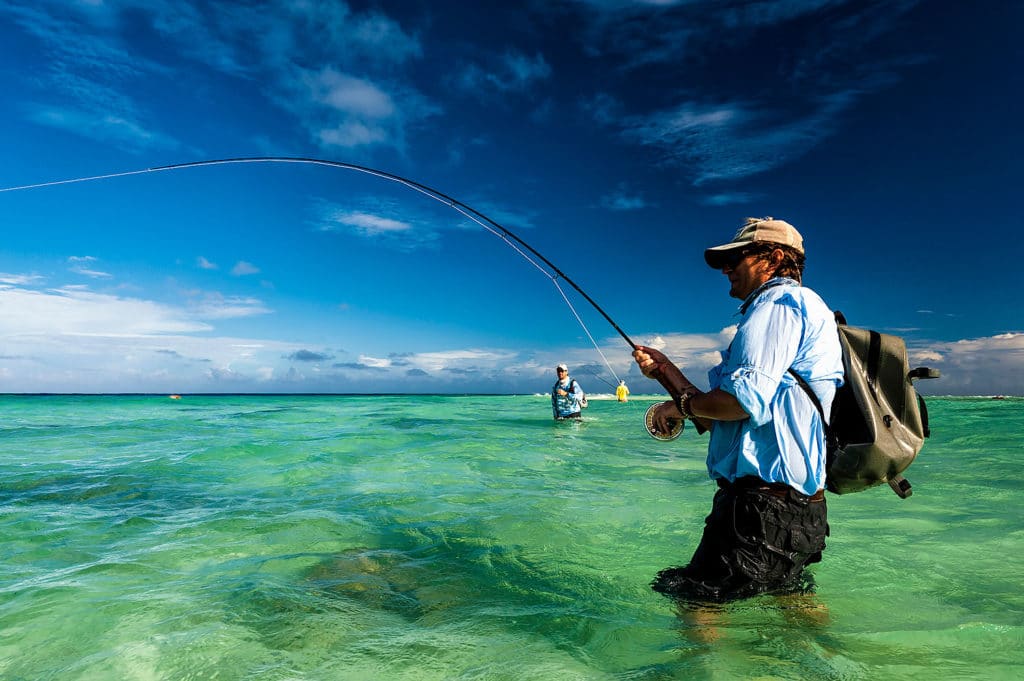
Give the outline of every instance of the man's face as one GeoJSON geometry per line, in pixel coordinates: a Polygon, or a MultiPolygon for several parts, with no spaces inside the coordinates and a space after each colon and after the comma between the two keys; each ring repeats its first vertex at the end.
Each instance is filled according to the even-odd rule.
{"type": "Polygon", "coordinates": [[[760,257],[740,251],[722,267],[722,271],[729,279],[731,286],[729,296],[743,300],[753,291],[771,278],[773,270],[771,263],[764,257],[760,257]]]}
{"type": "Polygon", "coordinates": [[[559,379],[565,379],[568,374],[567,370],[565,369],[559,368],[555,370],[559,379]]]}

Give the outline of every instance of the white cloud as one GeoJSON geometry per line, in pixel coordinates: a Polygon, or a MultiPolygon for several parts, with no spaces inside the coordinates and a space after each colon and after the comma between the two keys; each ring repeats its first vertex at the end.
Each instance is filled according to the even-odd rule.
{"type": "Polygon", "coordinates": [[[266,312],[256,300],[227,298],[216,302],[216,296],[195,307],[180,308],[151,301],[121,297],[68,288],[42,291],[0,286],[0,345],[5,349],[0,364],[6,390],[18,392],[70,392],[179,391],[185,383],[190,390],[216,390],[210,381],[222,381],[232,375],[245,377],[244,389],[258,390],[260,368],[300,349],[296,344],[270,340],[254,340],[205,336],[215,329],[203,319],[217,319],[266,312]]]}
{"type": "Polygon", "coordinates": [[[0,284],[4,284],[16,286],[35,284],[42,281],[43,277],[39,275],[18,274],[6,273],[0,273],[0,284]]]}
{"type": "Polygon", "coordinates": [[[218,269],[218,265],[210,261],[206,258],[202,256],[198,256],[196,260],[196,264],[200,269],[209,270],[214,270],[218,269]]]}
{"type": "Polygon", "coordinates": [[[305,74],[306,83],[312,100],[329,108],[347,114],[373,119],[389,118],[394,115],[396,107],[391,97],[374,84],[364,79],[337,72],[335,69],[329,67],[318,72],[305,74]]]}
{"type": "Polygon", "coordinates": [[[29,118],[36,123],[82,135],[98,141],[105,141],[121,148],[133,149],[138,148],[176,148],[180,146],[176,140],[151,128],[140,121],[129,118],[127,114],[119,115],[101,111],[49,106],[36,106],[29,109],[29,118]]]}
{"type": "Polygon", "coordinates": [[[913,364],[918,364],[930,362],[943,362],[943,355],[933,350],[919,350],[909,354],[908,361],[913,364]]]}
{"type": "Polygon", "coordinates": [[[359,121],[345,121],[332,127],[319,129],[315,134],[318,142],[325,147],[332,147],[353,148],[388,142],[390,136],[389,132],[384,126],[372,125],[359,121]]]}
{"type": "Polygon", "coordinates": [[[0,338],[33,335],[71,336],[80,335],[120,337],[170,333],[185,333],[211,330],[208,325],[195,319],[185,311],[149,301],[108,295],[66,288],[44,292],[18,288],[0,289],[0,308],[5,312],[0,317],[0,338]]]}
{"type": "MultiPolygon", "coordinates": [[[[195,295],[197,302],[181,307],[75,289],[34,290],[8,285],[0,287],[0,347],[0,373],[5,389],[13,392],[116,391],[184,392],[235,391],[439,392],[450,391],[545,392],[553,379],[551,367],[566,361],[591,393],[603,391],[601,378],[612,379],[592,348],[577,346],[536,350],[493,348],[452,348],[421,353],[412,344],[406,352],[382,355],[352,350],[358,361],[294,370],[294,358],[312,357],[308,342],[213,336],[215,320],[270,312],[258,299],[208,293],[195,295]]],[[[950,342],[916,343],[909,348],[912,366],[927,365],[942,370],[943,378],[916,384],[925,394],[1020,394],[1024,385],[1024,333],[1007,333],[994,336],[950,342]]],[[[706,386],[706,370],[715,364],[735,333],[735,325],[715,333],[693,334],[665,332],[634,335],[643,344],[661,349],[700,386],[706,386]]],[[[618,336],[600,342],[616,376],[629,380],[633,393],[660,393],[659,385],[642,377],[618,336]]],[[[335,351],[321,352],[325,360],[335,351]]]]}
{"type": "Polygon", "coordinates": [[[410,365],[423,370],[435,372],[451,368],[464,368],[471,365],[485,365],[491,368],[498,367],[514,358],[517,354],[510,351],[471,349],[434,352],[414,353],[404,357],[410,365]]]}
{"type": "Polygon", "coordinates": [[[68,258],[68,262],[71,266],[69,270],[75,273],[93,278],[112,278],[113,275],[99,270],[91,269],[90,265],[98,260],[92,256],[72,256],[68,258]]]}
{"type": "Polygon", "coordinates": [[[361,212],[352,212],[348,213],[339,213],[334,216],[334,222],[356,228],[357,231],[365,235],[371,236],[376,234],[402,232],[412,229],[410,223],[361,212]]]}
{"type": "Polygon", "coordinates": [[[175,148],[181,145],[171,134],[158,130],[161,111],[144,109],[135,93],[143,82],[150,87],[162,77],[183,77],[196,62],[234,77],[259,82],[266,96],[295,117],[313,140],[326,147],[339,146],[348,148],[377,145],[403,148],[407,128],[440,110],[394,67],[423,55],[419,39],[380,11],[353,12],[345,3],[265,2],[258,12],[228,3],[205,5],[187,1],[135,0],[73,4],[43,1],[22,6],[0,6],[24,30],[39,38],[50,55],[50,69],[39,76],[39,95],[44,101],[27,108],[26,115],[36,122],[130,149],[175,148]],[[134,22],[149,21],[149,29],[165,38],[166,56],[154,57],[135,51],[121,30],[128,13],[134,22]],[[54,103],[55,93],[60,93],[62,101],[54,103]]]}
{"type": "Polygon", "coordinates": [[[431,247],[436,243],[442,229],[450,229],[463,222],[455,212],[450,212],[451,220],[438,219],[435,212],[399,204],[381,197],[367,196],[353,199],[349,205],[343,206],[327,201],[320,201],[317,229],[327,232],[345,233],[364,238],[371,238],[388,247],[407,251],[422,247],[431,247]],[[395,219],[398,214],[403,219],[395,219]]]}
{"type": "MultiPolygon", "coordinates": [[[[872,42],[894,30],[901,18],[919,0],[906,0],[885,8],[833,0],[790,2],[719,3],[697,0],[654,7],[651,3],[592,0],[581,34],[587,53],[618,59],[621,78],[654,64],[662,67],[704,59],[715,49],[750,54],[758,53],[757,44],[785,39],[788,23],[814,14],[827,5],[843,5],[841,18],[810,34],[807,44],[791,45],[782,59],[765,52],[765,60],[748,60],[745,79],[715,82],[718,99],[711,102],[693,94],[705,88],[699,71],[691,76],[682,70],[677,92],[666,92],[659,107],[625,113],[621,102],[602,94],[588,104],[595,121],[620,129],[625,139],[655,148],[664,163],[691,171],[694,185],[740,178],[772,170],[804,154],[835,133],[845,113],[862,99],[898,83],[900,69],[923,62],[922,56],[874,49],[872,42]],[[781,95],[777,90],[763,91],[748,86],[763,72],[766,78],[784,78],[793,88],[781,95]],[[721,35],[729,36],[723,47],[721,35]]],[[[722,193],[719,199],[734,204],[743,196],[722,193]]]]}
{"type": "Polygon", "coordinates": [[[736,326],[732,325],[723,329],[716,334],[689,334],[670,332],[656,333],[648,336],[638,335],[637,337],[646,339],[641,344],[660,350],[679,366],[700,370],[700,373],[689,377],[695,381],[703,376],[703,372],[720,362],[720,351],[726,347],[735,335],[736,326]]]}
{"type": "Polygon", "coordinates": [[[237,276],[245,276],[259,273],[260,269],[251,263],[244,261],[238,261],[231,270],[231,274],[237,276]]]}
{"type": "Polygon", "coordinates": [[[391,366],[391,360],[384,358],[377,358],[366,355],[360,355],[358,361],[361,365],[374,368],[386,368],[391,366]]]}
{"type": "Polygon", "coordinates": [[[17,6],[10,3],[0,7],[0,11],[9,15],[18,26],[40,40],[48,54],[48,69],[38,76],[40,102],[24,107],[27,117],[39,124],[57,128],[124,148],[175,148],[179,144],[171,137],[155,130],[138,109],[124,84],[158,74],[167,74],[165,69],[142,55],[129,53],[118,40],[110,40],[106,32],[117,28],[106,7],[92,8],[86,3],[75,5],[41,2],[17,6]],[[99,32],[90,29],[90,24],[98,28],[99,32]],[[60,102],[56,102],[56,93],[60,93],[60,102]]]}
{"type": "Polygon", "coordinates": [[[190,309],[195,316],[200,319],[221,319],[238,318],[270,313],[270,309],[265,306],[263,302],[256,298],[240,296],[224,296],[218,293],[206,293],[199,302],[193,305],[190,309]]]}
{"type": "Polygon", "coordinates": [[[923,365],[938,369],[942,372],[942,378],[916,382],[919,391],[930,394],[1002,394],[1019,395],[1024,394],[1024,333],[1005,333],[994,336],[945,342],[916,343],[907,348],[912,366],[923,365]]]}
{"type": "Polygon", "coordinates": [[[751,102],[701,103],[691,101],[682,103],[671,109],[626,118],[622,123],[623,135],[627,138],[658,149],[666,163],[691,168],[697,185],[716,180],[740,178],[766,171],[806,152],[831,131],[832,110],[820,109],[798,118],[780,116],[779,112],[751,102]]]}

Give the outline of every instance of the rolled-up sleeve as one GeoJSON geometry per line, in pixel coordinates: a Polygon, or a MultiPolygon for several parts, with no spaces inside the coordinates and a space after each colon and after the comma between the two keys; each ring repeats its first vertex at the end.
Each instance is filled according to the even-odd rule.
{"type": "Polygon", "coordinates": [[[779,381],[753,367],[741,367],[724,376],[720,389],[733,395],[745,411],[749,414],[752,426],[757,427],[766,423],[772,419],[771,406],[772,400],[778,388],[779,381]]]}
{"type": "Polygon", "coordinates": [[[802,315],[797,302],[789,295],[783,295],[770,304],[760,305],[751,310],[749,319],[740,328],[730,347],[729,358],[721,373],[721,389],[734,396],[750,417],[752,426],[757,427],[768,423],[773,417],[771,407],[783,376],[795,359],[803,330],[802,315]]]}

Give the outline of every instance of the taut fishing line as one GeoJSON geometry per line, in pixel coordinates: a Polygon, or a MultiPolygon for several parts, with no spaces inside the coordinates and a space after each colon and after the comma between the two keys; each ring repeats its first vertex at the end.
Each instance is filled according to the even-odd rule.
{"type": "Polygon", "coordinates": [[[570,285],[602,315],[628,344],[634,350],[638,347],[630,338],[586,292],[549,260],[511,231],[472,207],[428,186],[398,175],[360,165],[314,158],[298,157],[240,157],[181,163],[128,171],[1,188],[0,192],[8,192],[117,178],[141,174],[207,166],[247,163],[294,163],[326,166],[356,171],[401,184],[450,207],[503,241],[551,280],[602,359],[616,381],[620,380],[565,292],[558,282],[559,277],[570,285]],[[536,260],[543,262],[551,271],[541,266],[536,260]]]}

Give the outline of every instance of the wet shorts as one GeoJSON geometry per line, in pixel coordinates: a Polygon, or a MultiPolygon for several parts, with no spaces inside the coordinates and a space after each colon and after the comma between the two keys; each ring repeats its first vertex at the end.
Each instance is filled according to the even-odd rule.
{"type": "Polygon", "coordinates": [[[687,566],[668,568],[659,572],[651,586],[655,590],[685,601],[720,602],[766,593],[784,593],[807,590],[804,566],[820,561],[828,533],[827,510],[823,492],[810,497],[784,485],[767,483],[757,478],[747,477],[730,484],[721,480],[698,548],[687,566]]]}

